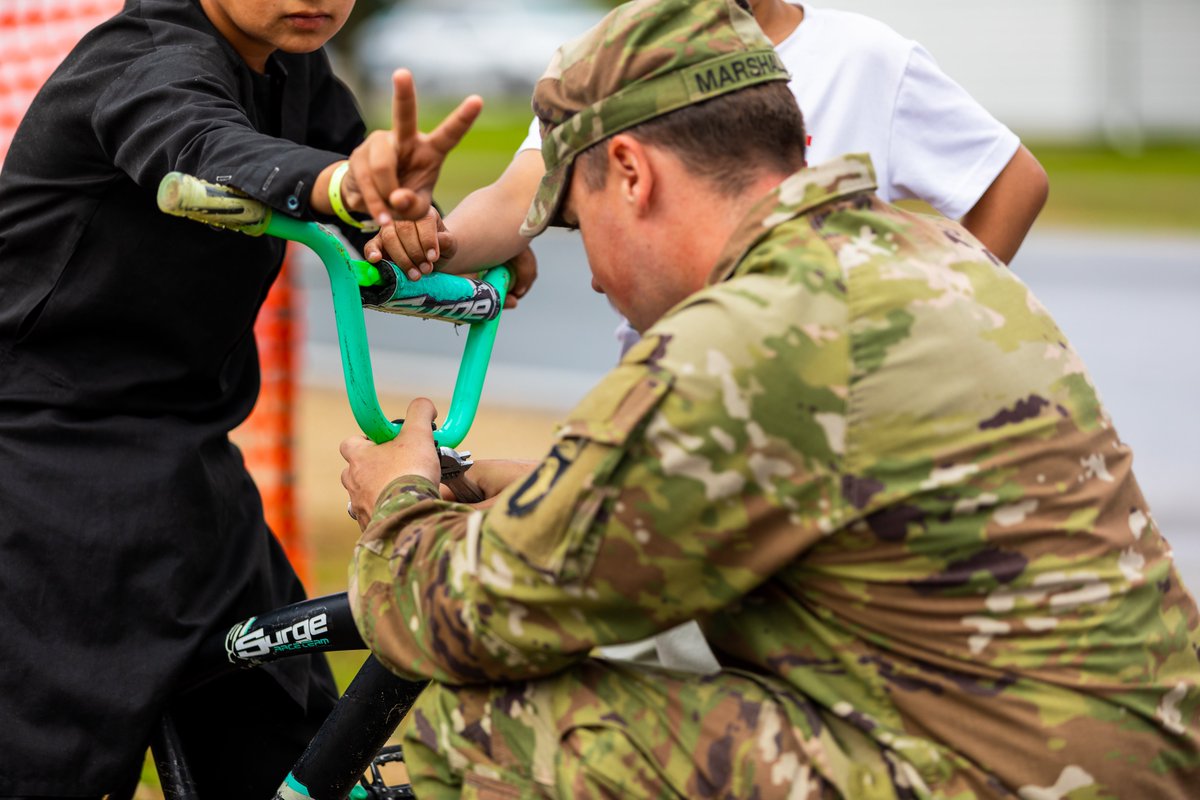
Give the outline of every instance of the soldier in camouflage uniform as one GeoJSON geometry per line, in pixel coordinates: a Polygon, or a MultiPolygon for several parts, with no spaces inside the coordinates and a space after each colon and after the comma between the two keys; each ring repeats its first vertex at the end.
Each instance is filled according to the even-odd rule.
{"type": "Polygon", "coordinates": [[[417,400],[400,440],[383,446],[348,440],[346,484],[358,508],[374,508],[351,567],[351,595],[359,627],[374,653],[396,673],[434,679],[407,722],[406,752],[418,797],[1020,798],[1027,800],[1195,797],[1200,785],[1200,620],[1133,476],[1130,451],[1119,439],[1076,352],[1027,288],[956,223],[908,214],[876,199],[869,160],[852,156],[791,174],[757,163],[759,150],[739,140],[723,148],[745,158],[746,180],[731,187],[697,171],[670,146],[638,139],[676,113],[708,114],[713,125],[738,124],[729,102],[784,87],[769,44],[732,0],[642,0],[617,8],[593,32],[560,50],[533,99],[545,131],[547,175],[526,230],[578,221],[596,282],[646,336],[567,418],[547,459],[504,489],[486,509],[441,500],[429,433],[432,405],[417,400]],[[697,616],[723,669],[699,676],[590,658],[593,647],[642,638],[697,616]],[[742,208],[725,229],[711,209],[742,208]],[[586,174],[599,151],[603,185],[586,174]]]}

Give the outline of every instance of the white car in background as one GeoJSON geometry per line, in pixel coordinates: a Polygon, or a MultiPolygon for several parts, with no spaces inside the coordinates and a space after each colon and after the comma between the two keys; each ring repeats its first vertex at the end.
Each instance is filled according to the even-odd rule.
{"type": "Polygon", "coordinates": [[[557,48],[596,24],[608,10],[604,5],[578,0],[410,0],[372,17],[360,28],[351,57],[362,81],[369,91],[390,94],[390,75],[396,68],[407,67],[412,71],[419,96],[460,98],[468,94],[528,96],[557,48]]]}

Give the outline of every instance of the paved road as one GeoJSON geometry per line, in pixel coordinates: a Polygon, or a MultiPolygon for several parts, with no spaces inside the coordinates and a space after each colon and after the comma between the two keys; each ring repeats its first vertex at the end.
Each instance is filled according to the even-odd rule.
{"type": "MultiPolygon", "coordinates": [[[[1175,546],[1177,558],[1191,586],[1200,591],[1200,412],[1196,407],[1200,389],[1200,238],[1150,238],[1053,232],[1032,235],[1013,266],[1055,316],[1088,365],[1124,440],[1134,446],[1138,476],[1159,522],[1175,546]]],[[[591,292],[578,235],[552,231],[535,242],[541,268],[537,289],[503,323],[486,389],[485,402],[560,410],[568,408],[617,358],[612,332],[617,318],[602,298],[591,292]]],[[[371,314],[370,331],[376,350],[376,370],[380,386],[410,393],[447,394],[453,383],[454,364],[465,338],[448,325],[371,314]]],[[[310,288],[306,313],[310,344],[306,358],[311,381],[334,381],[338,375],[329,307],[319,266],[309,265],[302,272],[310,288]]]]}
{"type": "Polygon", "coordinates": [[[1055,317],[1085,361],[1122,438],[1134,448],[1136,473],[1160,526],[1175,547],[1177,563],[1193,591],[1200,591],[1200,415],[1196,406],[1200,390],[1200,239],[1147,239],[1107,236],[1085,238],[1060,234],[1034,236],[1013,265],[1055,317]]]}

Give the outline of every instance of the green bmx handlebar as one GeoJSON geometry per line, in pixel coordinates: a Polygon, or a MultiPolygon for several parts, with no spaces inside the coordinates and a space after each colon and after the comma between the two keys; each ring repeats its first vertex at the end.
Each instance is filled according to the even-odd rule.
{"type": "Polygon", "coordinates": [[[306,245],[321,259],[329,276],[346,390],[354,417],[362,431],[376,444],[393,439],[400,431],[402,423],[390,420],[381,409],[375,386],[363,311],[364,295],[368,295],[369,307],[391,312],[468,324],[470,328],[445,421],[433,434],[437,445],[454,448],[464,439],[474,420],[494,343],[501,312],[511,276],[504,266],[487,269],[481,281],[437,272],[411,282],[400,268],[386,261],[378,265],[352,258],[340,240],[323,225],[276,214],[265,204],[243,196],[233,188],[209,183],[175,171],[164,177],[158,190],[158,205],[163,212],[256,236],[264,234],[306,245]]]}

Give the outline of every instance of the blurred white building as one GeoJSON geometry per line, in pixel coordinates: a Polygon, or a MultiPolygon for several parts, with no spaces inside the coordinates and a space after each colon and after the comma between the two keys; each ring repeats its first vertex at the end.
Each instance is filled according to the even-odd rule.
{"type": "Polygon", "coordinates": [[[558,46],[584,32],[604,16],[606,8],[593,0],[405,0],[373,17],[357,35],[353,50],[353,64],[370,93],[390,98],[392,70],[404,66],[412,71],[419,95],[459,98],[471,93],[527,98],[558,46]]]}
{"type": "Polygon", "coordinates": [[[1200,136],[1200,0],[1007,0],[998,3],[975,0],[818,0],[817,6],[860,12],[880,19],[904,35],[923,43],[945,70],[999,118],[1023,136],[1070,138],[1108,135],[1117,143],[1135,146],[1144,135],[1200,136]]]}
{"type": "MultiPolygon", "coordinates": [[[[879,0],[817,0],[817,6],[856,11],[883,20],[902,34],[923,44],[946,70],[999,118],[1024,137],[1091,138],[1106,134],[1115,144],[1135,147],[1145,135],[1200,137],[1200,0],[879,0]]],[[[467,92],[521,95],[527,93],[557,44],[585,29],[605,12],[594,0],[407,0],[377,18],[365,30],[354,51],[360,73],[386,91],[388,74],[397,66],[411,66],[422,91],[460,96],[467,92]]]]}

